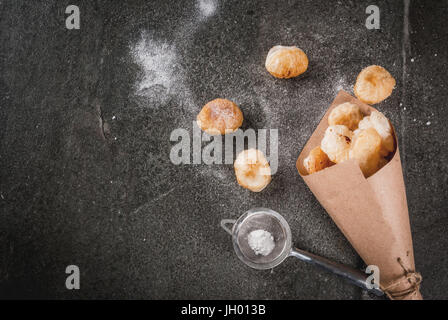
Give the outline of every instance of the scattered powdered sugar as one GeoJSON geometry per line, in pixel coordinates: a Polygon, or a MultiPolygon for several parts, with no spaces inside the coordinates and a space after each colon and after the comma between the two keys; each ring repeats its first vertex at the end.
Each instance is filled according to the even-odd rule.
{"type": "Polygon", "coordinates": [[[197,0],[197,5],[194,14],[189,18],[179,22],[179,28],[174,31],[174,36],[169,43],[165,40],[156,38],[156,34],[143,31],[140,40],[131,46],[131,54],[133,59],[142,69],[143,75],[136,84],[136,94],[142,96],[150,97],[164,102],[174,90],[177,96],[182,95],[184,100],[190,97],[187,87],[184,80],[185,76],[181,63],[182,56],[178,54],[177,48],[184,48],[191,39],[195,32],[206,20],[216,14],[218,6],[217,0],[197,0]]]}
{"type": "Polygon", "coordinates": [[[266,256],[270,254],[274,248],[275,244],[273,236],[267,231],[260,229],[253,231],[249,233],[248,238],[248,243],[249,245],[256,255],[261,255],[266,256]]]}
{"type": "Polygon", "coordinates": [[[336,93],[342,90],[349,91],[350,91],[350,85],[348,83],[344,78],[340,78],[335,84],[334,86],[334,90],[336,93]]]}
{"type": "Polygon", "coordinates": [[[131,50],[134,60],[140,65],[144,73],[143,78],[137,87],[137,93],[143,94],[145,90],[157,87],[161,87],[168,91],[172,88],[176,77],[176,62],[177,58],[174,46],[167,43],[154,40],[150,35],[143,33],[141,39],[131,50]]]}
{"type": "Polygon", "coordinates": [[[197,172],[208,177],[208,179],[211,179],[217,182],[221,186],[225,186],[230,185],[235,183],[235,180],[233,172],[229,172],[226,167],[218,165],[202,165],[200,166],[194,166],[197,171],[197,172]]]}
{"type": "Polygon", "coordinates": [[[198,3],[198,7],[201,14],[205,17],[209,17],[213,15],[215,13],[217,6],[216,0],[199,0],[198,3]]]}

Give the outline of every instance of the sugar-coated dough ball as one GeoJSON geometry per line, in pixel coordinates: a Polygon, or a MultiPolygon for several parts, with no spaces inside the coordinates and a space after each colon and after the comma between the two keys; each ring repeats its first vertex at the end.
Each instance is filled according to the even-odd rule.
{"type": "Polygon", "coordinates": [[[328,156],[331,161],[335,163],[339,163],[343,161],[348,159],[349,151],[353,134],[346,126],[342,125],[332,125],[326,129],[324,137],[321,142],[321,148],[328,156]]]}
{"type": "Polygon", "coordinates": [[[321,170],[330,166],[333,164],[330,160],[325,152],[323,152],[319,145],[311,150],[308,156],[304,159],[303,164],[309,174],[311,174],[321,170]]]}
{"type": "Polygon", "coordinates": [[[384,100],[391,95],[396,83],[395,79],[392,76],[385,68],[376,65],[372,65],[367,67],[360,72],[357,78],[354,88],[354,93],[358,99],[365,103],[372,104],[378,103],[384,100]]]}
{"type": "Polygon", "coordinates": [[[254,192],[260,192],[268,185],[271,180],[271,173],[270,166],[264,155],[260,150],[254,149],[250,149],[246,150],[243,150],[237,157],[234,163],[234,167],[236,176],[238,182],[241,186],[250,190],[254,192]]]}
{"type": "Polygon", "coordinates": [[[330,113],[328,120],[329,125],[343,125],[347,126],[351,131],[357,129],[359,123],[363,117],[363,115],[360,110],[358,106],[349,102],[341,104],[334,108],[330,113]]]}
{"type": "Polygon", "coordinates": [[[308,58],[306,54],[300,49],[294,46],[282,46],[278,45],[271,48],[268,54],[266,59],[265,66],[268,72],[272,75],[277,78],[290,78],[295,77],[303,73],[307,70],[308,64],[308,58]]]}
{"type": "Polygon", "coordinates": [[[394,151],[395,147],[394,145],[394,141],[392,129],[389,120],[380,112],[376,111],[372,111],[370,115],[363,118],[359,123],[359,129],[363,130],[369,128],[374,128],[381,137],[382,141],[382,145],[381,152],[384,157],[389,153],[394,151]]]}
{"type": "Polygon", "coordinates": [[[197,117],[197,124],[201,129],[211,135],[217,135],[229,133],[236,131],[242,124],[243,120],[243,115],[239,107],[232,101],[225,99],[218,98],[207,103],[200,112],[197,117]]]}
{"type": "Polygon", "coordinates": [[[366,178],[372,175],[379,170],[381,165],[384,165],[384,161],[381,155],[381,146],[382,142],[381,137],[374,128],[369,128],[365,129],[361,129],[354,139],[351,147],[349,155],[350,159],[355,159],[359,165],[361,170],[366,178]]]}

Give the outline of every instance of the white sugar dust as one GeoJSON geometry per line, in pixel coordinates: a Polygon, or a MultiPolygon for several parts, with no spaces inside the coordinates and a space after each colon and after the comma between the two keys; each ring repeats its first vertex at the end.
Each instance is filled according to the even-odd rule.
{"type": "Polygon", "coordinates": [[[248,243],[249,245],[256,255],[261,255],[266,256],[270,254],[274,248],[275,244],[273,236],[267,231],[261,229],[255,230],[249,233],[248,238],[248,243]]]}
{"type": "Polygon", "coordinates": [[[199,0],[198,2],[198,6],[201,13],[204,17],[209,17],[213,15],[215,13],[217,6],[216,0],[199,0]]]}
{"type": "Polygon", "coordinates": [[[164,42],[153,40],[148,34],[144,33],[140,41],[132,48],[132,52],[134,59],[141,67],[144,73],[142,81],[137,85],[138,93],[141,93],[156,86],[160,86],[169,91],[174,84],[176,79],[176,72],[175,67],[177,64],[177,59],[174,46],[164,42]]]}

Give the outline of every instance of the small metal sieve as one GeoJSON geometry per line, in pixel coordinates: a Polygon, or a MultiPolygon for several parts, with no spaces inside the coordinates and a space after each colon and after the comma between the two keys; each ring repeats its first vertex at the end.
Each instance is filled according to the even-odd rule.
{"type": "Polygon", "coordinates": [[[284,218],[279,214],[271,209],[263,208],[253,208],[246,212],[236,220],[228,219],[221,220],[221,227],[232,236],[233,247],[239,259],[249,266],[256,269],[269,269],[278,265],[282,262],[289,256],[293,256],[305,262],[319,266],[346,279],[350,282],[377,295],[383,295],[383,292],[378,288],[373,287],[366,280],[368,276],[360,271],[299,249],[292,248],[292,237],[290,227],[284,218]],[[252,231],[261,229],[268,232],[274,237],[275,246],[273,250],[266,256],[256,254],[249,245],[248,240],[248,236],[252,231]],[[233,223],[233,226],[231,230],[226,226],[233,223]]]}

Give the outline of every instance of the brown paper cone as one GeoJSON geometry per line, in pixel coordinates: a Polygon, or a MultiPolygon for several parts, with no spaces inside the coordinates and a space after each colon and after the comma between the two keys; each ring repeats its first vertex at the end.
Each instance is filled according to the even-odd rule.
{"type": "Polygon", "coordinates": [[[303,165],[303,159],[309,154],[310,150],[319,145],[328,126],[328,116],[332,109],[341,103],[350,102],[358,105],[364,114],[368,115],[374,108],[361,102],[344,91],[340,91],[337,96],[300,154],[296,164],[299,173],[316,197],[351,244],[367,265],[377,265],[380,271],[380,280],[381,286],[391,299],[422,299],[419,289],[421,278],[419,274],[414,272],[415,268],[412,241],[406,197],[398,146],[393,156],[387,165],[366,180],[355,160],[349,160],[332,166],[316,173],[309,175],[303,165]]]}

